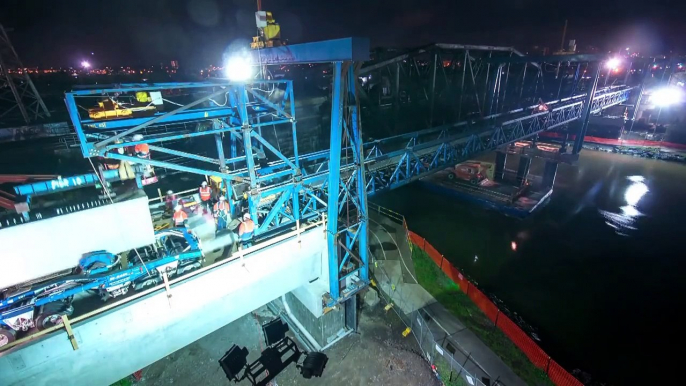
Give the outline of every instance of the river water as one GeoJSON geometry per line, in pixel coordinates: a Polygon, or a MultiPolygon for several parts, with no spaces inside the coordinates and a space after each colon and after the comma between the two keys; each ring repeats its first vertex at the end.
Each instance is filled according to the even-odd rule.
{"type": "MultiPolygon", "coordinates": [[[[459,201],[454,198],[429,191],[418,183],[374,197],[373,201],[404,214],[411,229],[427,239],[450,260],[476,281],[483,290],[502,299],[511,311],[515,311],[537,330],[543,348],[567,369],[579,368],[610,384],[652,384],[658,380],[680,379],[669,364],[678,363],[682,322],[678,316],[686,301],[684,235],[686,172],[684,165],[609,153],[584,151],[577,166],[560,165],[550,202],[536,214],[525,220],[518,220],[459,201]]],[[[516,168],[516,163],[508,161],[508,168],[516,168]]]]}

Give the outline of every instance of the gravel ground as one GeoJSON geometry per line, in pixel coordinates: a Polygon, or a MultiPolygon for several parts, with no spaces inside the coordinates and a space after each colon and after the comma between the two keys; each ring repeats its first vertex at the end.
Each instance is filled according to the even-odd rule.
{"type": "MultiPolygon", "coordinates": [[[[380,303],[372,308],[365,308],[360,312],[358,332],[351,334],[326,351],[329,361],[321,378],[303,379],[293,364],[276,377],[274,384],[283,385],[419,385],[425,386],[440,385],[426,361],[422,358],[415,340],[410,337],[404,339],[401,334],[405,326],[392,311],[386,313],[380,303]]],[[[261,330],[261,323],[273,319],[273,315],[266,307],[262,307],[144,369],[143,379],[135,383],[142,386],[181,385],[226,385],[234,383],[226,378],[217,361],[233,344],[246,347],[250,350],[249,361],[255,360],[264,346],[261,330]]],[[[239,385],[250,385],[246,380],[239,385]]]]}

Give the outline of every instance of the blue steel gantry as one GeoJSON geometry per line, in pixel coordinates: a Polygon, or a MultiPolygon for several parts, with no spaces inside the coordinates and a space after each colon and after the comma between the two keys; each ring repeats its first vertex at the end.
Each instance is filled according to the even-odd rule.
{"type": "Polygon", "coordinates": [[[123,84],[116,87],[74,91],[66,94],[66,104],[79,139],[84,157],[101,157],[219,178],[224,181],[230,201],[236,206],[246,197],[248,209],[257,226],[256,236],[265,238],[282,231],[299,227],[301,223],[326,214],[330,290],[323,300],[328,307],[344,301],[366,286],[369,279],[367,197],[377,192],[398,187],[480,153],[555,128],[559,128],[611,106],[627,101],[632,87],[622,86],[597,87],[602,58],[581,56],[558,58],[569,63],[579,60],[594,62],[595,78],[580,76],[581,64],[571,67],[570,78],[561,77],[556,97],[545,99],[545,112],[539,109],[548,93],[535,93],[544,89],[542,70],[551,57],[539,58],[532,62],[514,50],[495,47],[443,45],[430,54],[432,61],[421,61],[409,54],[361,66],[369,57],[369,43],[366,39],[349,38],[251,51],[252,63],[261,68],[272,65],[296,65],[324,63],[332,65],[329,149],[303,154],[298,152],[297,124],[293,80],[257,80],[241,83],[218,80],[211,82],[150,84],[123,84]],[[401,66],[409,66],[405,74],[428,75],[431,94],[423,87],[429,106],[429,129],[364,142],[361,127],[363,113],[384,111],[372,109],[368,103],[370,94],[375,92],[369,80],[389,66],[396,67],[390,74],[396,77],[390,96],[396,114],[412,96],[400,89],[401,66]],[[92,120],[78,108],[92,105],[93,97],[123,101],[133,99],[137,92],[160,92],[164,101],[152,115],[109,120],[92,120]],[[292,150],[283,151],[266,139],[261,130],[266,127],[285,132],[292,141],[292,150]],[[149,144],[152,157],[138,158],[125,150],[140,144],[149,144]],[[508,82],[510,66],[523,63],[520,83],[508,82]],[[155,154],[169,154],[186,161],[175,163],[159,160],[155,154]],[[534,86],[524,82],[530,69],[537,72],[534,86]],[[461,51],[448,61],[443,56],[448,49],[461,51]],[[439,69],[444,75],[445,85],[439,88],[436,84],[439,69]],[[143,140],[133,140],[133,134],[144,134],[143,140]],[[461,77],[451,77],[446,71],[451,69],[461,77]],[[189,146],[183,142],[188,139],[200,141],[189,146]]]}
{"type": "Polygon", "coordinates": [[[66,106],[77,133],[84,158],[100,157],[220,178],[228,188],[228,197],[235,207],[241,200],[241,193],[245,194],[251,216],[257,224],[255,235],[264,237],[284,229],[290,229],[327,212],[330,292],[324,303],[330,306],[347,299],[368,283],[366,198],[360,121],[356,92],[358,63],[368,59],[369,45],[366,39],[341,39],[336,41],[289,46],[285,54],[277,48],[260,50],[261,63],[297,64],[307,62],[333,63],[334,68],[331,116],[331,150],[302,156],[298,150],[293,83],[289,80],[258,80],[247,84],[223,81],[194,83],[140,84],[122,84],[115,88],[82,90],[65,93],[66,106]],[[93,105],[93,97],[123,101],[132,99],[137,92],[160,92],[165,103],[150,116],[111,120],[96,120],[84,115],[79,108],[93,105]],[[262,136],[261,128],[267,126],[289,131],[292,139],[292,154],[285,154],[262,136]],[[216,147],[216,156],[192,152],[177,143],[181,139],[210,137],[216,147]],[[344,205],[355,205],[357,221],[339,223],[344,205]],[[131,154],[130,148],[146,143],[152,152],[152,157],[140,158],[131,154]],[[174,163],[155,159],[155,153],[172,154],[191,163],[174,163]],[[341,164],[341,144],[345,140],[354,157],[348,162],[341,164]],[[227,157],[224,150],[224,142],[229,143],[231,155],[227,157]],[[143,140],[133,140],[134,134],[143,134],[143,140]],[[159,111],[175,105],[179,105],[168,112],[159,111]],[[353,186],[352,181],[363,181],[353,186]]]}

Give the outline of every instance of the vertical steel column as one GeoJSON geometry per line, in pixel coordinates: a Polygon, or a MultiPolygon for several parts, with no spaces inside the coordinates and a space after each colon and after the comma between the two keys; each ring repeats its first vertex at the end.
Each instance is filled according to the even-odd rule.
{"type": "Polygon", "coordinates": [[[252,148],[251,134],[252,128],[250,124],[247,109],[248,98],[245,84],[241,84],[235,88],[239,93],[239,101],[238,105],[242,126],[243,143],[250,180],[250,188],[251,192],[248,196],[249,209],[251,217],[257,227],[258,224],[258,220],[256,204],[253,195],[256,188],[257,181],[256,176],[255,165],[252,148]]]}
{"type": "MultiPolygon", "coordinates": [[[[484,110],[485,112],[486,103],[488,92],[489,86],[488,88],[489,83],[490,67],[490,62],[488,62],[486,72],[485,84],[484,89],[484,95],[482,105],[484,106],[484,110]]],[[[489,60],[492,56],[492,51],[489,51],[488,59],[489,57],[489,60]]]]}
{"type": "Polygon", "coordinates": [[[526,71],[528,66],[528,62],[527,61],[524,65],[522,79],[519,97],[519,106],[517,107],[521,107],[522,102],[523,91],[525,87],[526,71]]]}
{"type": "MultiPolygon", "coordinates": [[[[506,99],[507,89],[509,77],[511,63],[508,62],[507,67],[505,80],[505,84],[503,90],[503,94],[501,111],[504,111],[506,107],[505,103],[506,99]]],[[[510,58],[512,57],[513,53],[514,52],[510,52],[510,58]]]]}
{"type": "Polygon", "coordinates": [[[462,106],[464,93],[464,87],[466,74],[467,62],[469,59],[469,50],[465,50],[465,53],[462,68],[463,66],[463,70],[461,80],[460,97],[458,111],[458,121],[462,120],[461,119],[462,106]]]}
{"type": "Polygon", "coordinates": [[[300,193],[302,185],[300,179],[301,173],[300,168],[297,141],[296,118],[296,112],[292,81],[288,81],[289,97],[292,126],[293,149],[294,155],[294,163],[297,169],[295,170],[296,180],[293,187],[292,198],[293,216],[296,221],[300,221],[300,193]]]}
{"type": "MultiPolygon", "coordinates": [[[[557,98],[555,99],[560,100],[560,97],[563,83],[564,77],[564,73],[561,77],[560,75],[560,80],[558,89],[557,98]]],[[[561,66],[561,61],[560,64],[561,66]]]]}
{"type": "Polygon", "coordinates": [[[289,99],[291,116],[292,128],[292,137],[293,143],[294,161],[296,167],[300,168],[299,162],[299,158],[297,141],[296,122],[296,113],[292,81],[288,81],[288,85],[289,93],[288,97],[289,99]]]}
{"type": "Polygon", "coordinates": [[[401,69],[400,66],[400,62],[396,63],[395,76],[394,100],[394,123],[393,128],[396,135],[398,131],[398,115],[400,110],[399,106],[400,102],[399,94],[400,82],[400,73],[401,69]]]}
{"type": "Polygon", "coordinates": [[[358,251],[362,266],[360,270],[360,279],[367,283],[369,279],[368,256],[368,213],[366,183],[364,168],[364,154],[359,112],[357,82],[357,66],[351,65],[348,71],[348,103],[350,107],[351,115],[352,141],[351,146],[357,151],[353,151],[354,159],[356,166],[357,198],[359,209],[358,251]]]}
{"type": "Polygon", "coordinates": [[[334,62],[331,120],[329,169],[328,184],[327,232],[327,240],[329,263],[329,277],[330,285],[329,294],[334,301],[338,300],[340,292],[339,275],[338,216],[339,205],[338,196],[340,185],[340,166],[342,139],[342,115],[343,105],[341,95],[342,62],[334,62]]]}
{"type": "MultiPolygon", "coordinates": [[[[221,173],[227,173],[225,157],[223,145],[223,141],[222,134],[214,134],[217,149],[219,164],[221,173]]],[[[231,197],[230,180],[222,179],[223,183],[226,190],[226,197],[232,208],[233,206],[231,203],[231,197]]],[[[213,120],[213,129],[217,130],[221,129],[221,123],[217,120],[213,120]]]]}
{"type": "Polygon", "coordinates": [[[595,95],[602,66],[602,62],[598,62],[598,64],[594,78],[593,82],[590,89],[587,92],[586,100],[584,102],[581,125],[576,135],[575,141],[572,153],[577,154],[581,151],[591,114],[591,107],[593,99],[595,95]]]}
{"type": "MultiPolygon", "coordinates": [[[[432,71],[431,80],[431,86],[430,93],[431,91],[430,104],[430,121],[429,128],[433,127],[434,115],[435,92],[436,76],[436,71],[438,63],[438,53],[434,53],[433,67],[432,71]]],[[[349,72],[354,73],[354,70],[349,72]]],[[[353,84],[349,86],[355,86],[353,84]]]]}

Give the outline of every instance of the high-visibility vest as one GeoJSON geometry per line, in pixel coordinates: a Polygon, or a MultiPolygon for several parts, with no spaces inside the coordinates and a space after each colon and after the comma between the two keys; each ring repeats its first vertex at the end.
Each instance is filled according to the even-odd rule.
{"type": "Polygon", "coordinates": [[[208,185],[208,187],[200,187],[199,190],[200,197],[202,201],[208,201],[211,197],[211,189],[208,185]]]}
{"type": "Polygon", "coordinates": [[[241,239],[242,240],[248,240],[252,238],[255,226],[255,223],[251,220],[244,220],[239,226],[238,232],[241,239]]]}
{"type": "Polygon", "coordinates": [[[175,225],[183,225],[184,221],[187,220],[188,217],[186,213],[182,210],[174,213],[173,217],[175,225]]]}
{"type": "Polygon", "coordinates": [[[214,212],[216,212],[223,211],[228,213],[228,212],[230,209],[230,205],[225,201],[221,201],[214,204],[214,212]]]}

